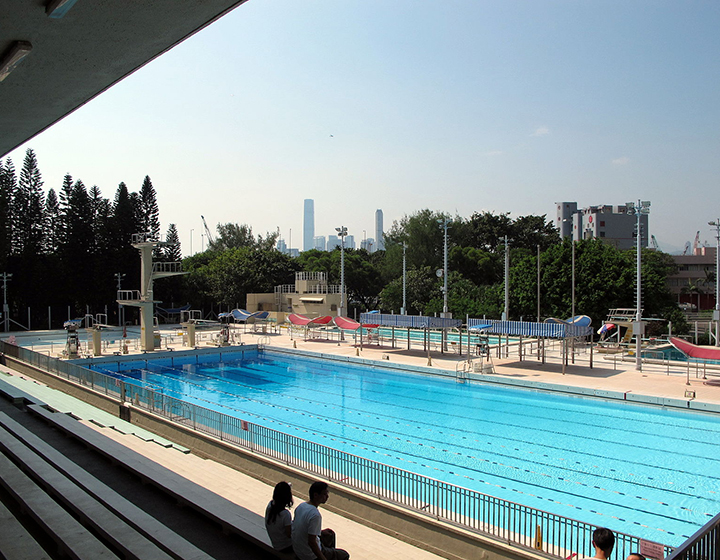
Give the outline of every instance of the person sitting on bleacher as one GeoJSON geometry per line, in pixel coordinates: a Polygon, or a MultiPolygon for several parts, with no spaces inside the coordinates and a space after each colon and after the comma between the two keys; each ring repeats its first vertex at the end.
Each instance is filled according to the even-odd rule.
{"type": "Polygon", "coordinates": [[[312,484],[309,491],[309,501],[303,503],[296,507],[292,532],[293,547],[298,560],[348,560],[350,556],[347,551],[335,547],[335,532],[328,529],[322,529],[322,516],[317,508],[328,501],[329,489],[327,482],[317,481],[312,484]]]}
{"type": "Polygon", "coordinates": [[[280,551],[289,553],[293,552],[292,540],[291,536],[292,532],[292,517],[288,508],[292,507],[293,503],[293,497],[290,483],[282,481],[275,486],[273,494],[273,499],[268,503],[265,514],[265,523],[267,532],[272,544],[273,548],[280,551]]]}

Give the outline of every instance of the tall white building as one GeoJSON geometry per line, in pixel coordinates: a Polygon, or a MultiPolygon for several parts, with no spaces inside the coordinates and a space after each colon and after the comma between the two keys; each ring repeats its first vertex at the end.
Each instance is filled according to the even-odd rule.
{"type": "MultiPolygon", "coordinates": [[[[637,216],[629,212],[626,205],[613,206],[609,205],[589,206],[578,210],[577,202],[556,202],[556,208],[557,212],[555,225],[559,230],[561,237],[571,237],[575,241],[586,239],[598,238],[605,242],[622,250],[636,248],[636,236],[637,216]]],[[[647,247],[649,242],[649,218],[647,213],[640,216],[641,236],[641,247],[647,247]]]]}
{"type": "Polygon", "coordinates": [[[303,251],[307,251],[314,248],[314,239],[315,235],[314,220],[314,199],[305,199],[304,202],[303,225],[303,251]]]}
{"type": "Polygon", "coordinates": [[[383,213],[381,209],[377,209],[375,215],[375,243],[372,249],[373,252],[379,250],[384,250],[385,248],[384,242],[383,221],[383,213]]]}

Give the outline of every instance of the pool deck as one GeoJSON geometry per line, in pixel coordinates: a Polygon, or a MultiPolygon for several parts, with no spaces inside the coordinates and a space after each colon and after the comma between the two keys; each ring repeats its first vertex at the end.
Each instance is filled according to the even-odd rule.
{"type": "MultiPolygon", "coordinates": [[[[703,379],[703,371],[693,366],[690,370],[684,365],[644,364],[643,371],[636,371],[634,362],[621,361],[608,355],[594,353],[592,369],[589,363],[589,351],[576,352],[574,363],[567,364],[564,374],[560,359],[559,346],[547,351],[547,363],[542,364],[534,353],[519,361],[518,347],[510,347],[508,359],[493,357],[494,373],[481,376],[486,381],[553,388],[565,392],[604,395],[607,391],[617,395],[642,396],[641,401],[659,402],[666,398],[676,402],[706,403],[709,411],[720,412],[720,387],[706,384],[709,379],[720,380],[720,369],[708,370],[707,379],[703,379]],[[694,397],[686,392],[694,391],[694,397]]],[[[98,426],[87,414],[81,416],[87,424],[155,461],[249,509],[262,515],[272,490],[271,486],[215,462],[180,452],[111,428],[98,426]]],[[[248,345],[260,343],[270,348],[288,349],[375,361],[388,365],[445,370],[454,374],[468,358],[453,352],[432,352],[430,361],[424,351],[374,345],[358,347],[349,336],[345,341],[291,337],[286,331],[279,334],[248,333],[241,334],[242,343],[248,345]]],[[[355,560],[372,559],[390,556],[423,560],[440,559],[435,555],[324,509],[323,524],[335,529],[338,536],[338,545],[349,550],[355,560]]],[[[183,350],[181,343],[167,345],[174,350],[183,350]]],[[[305,489],[296,489],[298,504],[305,489]]]]}
{"type": "MultiPolygon", "coordinates": [[[[688,371],[688,366],[677,364],[643,364],[643,371],[637,371],[635,361],[622,361],[616,355],[593,352],[593,365],[591,369],[589,352],[584,349],[575,353],[575,363],[568,363],[563,374],[559,346],[546,351],[546,363],[539,362],[534,345],[532,354],[526,354],[521,362],[517,346],[510,346],[508,358],[491,358],[495,373],[481,376],[486,381],[549,388],[567,392],[574,392],[604,396],[608,393],[627,396],[629,400],[644,400],[648,402],[657,402],[666,399],[686,402],[690,400],[696,405],[707,402],[708,410],[720,412],[720,367],[704,370],[693,363],[688,371]],[[694,391],[694,397],[686,396],[687,391],[694,391]],[[714,379],[718,385],[705,384],[714,379]]],[[[410,350],[385,346],[363,346],[362,350],[350,341],[294,338],[281,334],[268,336],[264,341],[268,347],[291,348],[319,353],[361,358],[378,361],[389,365],[398,364],[427,369],[429,356],[421,350],[410,350]]],[[[431,356],[431,369],[454,371],[468,358],[452,351],[443,353],[432,351],[431,356]]],[[[253,338],[246,334],[242,341],[252,344],[253,338]]]]}

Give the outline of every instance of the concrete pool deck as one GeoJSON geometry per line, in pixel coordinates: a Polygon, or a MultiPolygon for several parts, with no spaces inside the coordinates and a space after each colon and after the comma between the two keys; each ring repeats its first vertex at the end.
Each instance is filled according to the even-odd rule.
{"type": "MultiPolygon", "coordinates": [[[[586,348],[575,353],[575,363],[569,363],[563,375],[559,344],[546,350],[546,363],[539,362],[536,352],[526,354],[520,362],[517,346],[510,346],[508,358],[497,358],[493,352],[494,373],[481,376],[486,381],[542,387],[561,391],[603,396],[612,393],[626,396],[628,400],[636,400],[638,396],[652,397],[645,402],[657,403],[660,398],[685,402],[692,401],[694,409],[703,409],[699,403],[708,403],[707,411],[720,412],[720,366],[704,369],[692,363],[690,367],[676,363],[644,363],[642,371],[635,370],[635,361],[622,361],[618,355],[593,353],[593,368],[590,367],[590,355],[586,348]],[[694,397],[686,396],[687,391],[694,392],[694,397]],[[718,385],[706,383],[715,380],[718,385]]],[[[263,341],[268,347],[289,348],[305,351],[374,360],[385,364],[428,368],[428,355],[422,351],[376,345],[357,347],[349,340],[343,341],[316,339],[291,338],[284,334],[268,335],[263,341]]],[[[432,364],[429,369],[446,370],[454,373],[467,358],[451,351],[443,354],[433,350],[431,354],[432,364]]],[[[243,340],[248,344],[254,340],[246,334],[243,340]]]]}

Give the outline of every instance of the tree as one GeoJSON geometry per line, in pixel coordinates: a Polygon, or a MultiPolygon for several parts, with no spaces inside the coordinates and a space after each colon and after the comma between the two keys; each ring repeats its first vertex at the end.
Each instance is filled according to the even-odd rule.
{"type": "Polygon", "coordinates": [[[171,223],[168,228],[166,236],[166,243],[169,244],[165,247],[163,259],[168,262],[180,262],[182,258],[181,244],[177,228],[175,224],[171,223]]]}
{"type": "Polygon", "coordinates": [[[13,224],[15,220],[13,216],[13,202],[17,186],[17,180],[13,163],[8,157],[4,164],[0,159],[0,268],[6,271],[8,259],[11,253],[12,247],[13,224]]]}
{"type": "Polygon", "coordinates": [[[435,269],[442,267],[444,246],[444,231],[440,223],[451,216],[442,213],[438,213],[425,209],[394,222],[389,233],[385,236],[386,250],[387,257],[392,259],[393,276],[397,277],[401,273],[402,259],[402,247],[403,243],[407,244],[406,256],[408,268],[420,269],[426,266],[435,269]]]}
{"type": "Polygon", "coordinates": [[[33,258],[42,252],[45,220],[44,211],[44,194],[42,189],[43,183],[35,154],[32,149],[28,149],[21,172],[15,199],[14,209],[16,234],[15,248],[17,253],[33,258]]]}
{"type": "MultiPolygon", "coordinates": [[[[407,271],[406,286],[406,292],[407,314],[414,315],[426,313],[428,305],[434,297],[443,297],[440,291],[441,285],[432,267],[428,266],[419,269],[412,269],[407,271]]],[[[389,283],[382,291],[380,295],[381,303],[381,309],[386,312],[399,312],[402,307],[402,276],[389,283]]]]}
{"type": "Polygon", "coordinates": [[[156,193],[149,176],[145,176],[142,185],[139,196],[140,206],[140,232],[149,234],[152,239],[159,239],[161,230],[159,214],[159,209],[156,197],[156,193]]]}
{"type": "Polygon", "coordinates": [[[62,230],[59,202],[56,194],[54,190],[50,189],[47,194],[45,202],[45,213],[47,221],[44,252],[48,254],[53,254],[57,252],[60,244],[59,235],[62,230]]]}
{"type": "Polygon", "coordinates": [[[239,225],[237,224],[227,223],[225,224],[218,224],[217,228],[218,236],[209,246],[209,250],[219,251],[247,247],[252,247],[264,250],[273,250],[277,242],[278,232],[267,233],[265,237],[258,235],[256,240],[253,234],[251,226],[245,224],[239,225]]]}

